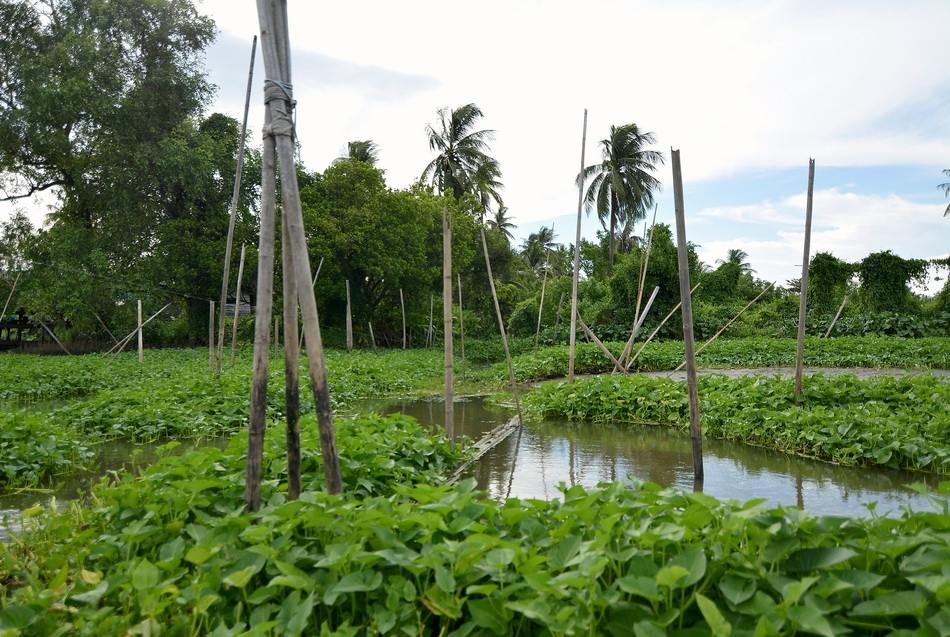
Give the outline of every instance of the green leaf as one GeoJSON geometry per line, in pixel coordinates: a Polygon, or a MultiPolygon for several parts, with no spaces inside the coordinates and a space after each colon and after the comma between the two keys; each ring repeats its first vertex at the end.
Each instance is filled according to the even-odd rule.
{"type": "Polygon", "coordinates": [[[803,631],[828,637],[834,637],[835,633],[830,624],[820,611],[813,607],[809,606],[793,606],[787,610],[788,617],[794,621],[803,631]]]}
{"type": "Polygon", "coordinates": [[[621,590],[627,593],[641,597],[651,601],[657,601],[661,599],[657,587],[657,581],[653,578],[634,575],[629,575],[617,580],[618,585],[621,590]]]}
{"type": "Polygon", "coordinates": [[[134,589],[140,591],[154,588],[160,580],[160,572],[158,568],[146,559],[140,562],[133,571],[131,575],[132,584],[134,589]]]}
{"type": "Polygon", "coordinates": [[[108,580],[103,580],[94,588],[81,594],[72,595],[71,599],[80,602],[92,604],[97,604],[108,589],[108,580]]]}
{"type": "Polygon", "coordinates": [[[741,604],[753,596],[757,587],[755,580],[730,573],[724,576],[720,581],[718,587],[727,601],[734,606],[741,604]]]}
{"type": "Polygon", "coordinates": [[[634,633],[636,637],[666,637],[666,631],[652,622],[644,620],[636,623],[633,626],[634,633]]]}
{"type": "Polygon", "coordinates": [[[702,548],[692,548],[684,551],[676,556],[670,561],[670,565],[684,567],[688,572],[681,586],[690,586],[698,582],[704,575],[706,570],[707,562],[705,554],[702,548]]]}
{"type": "Polygon", "coordinates": [[[185,555],[185,560],[196,565],[200,565],[206,562],[213,554],[212,550],[204,546],[196,545],[188,550],[185,555]]]}
{"type": "Polygon", "coordinates": [[[656,583],[660,586],[671,588],[679,586],[685,586],[685,578],[689,575],[689,571],[685,568],[681,566],[667,566],[660,569],[655,576],[656,583]]]}
{"type": "Polygon", "coordinates": [[[730,637],[732,632],[732,627],[719,610],[715,603],[710,599],[701,594],[697,593],[696,598],[697,603],[702,614],[713,634],[717,637],[730,637]]]}
{"type": "Polygon", "coordinates": [[[507,630],[510,615],[500,601],[493,603],[492,598],[485,598],[481,599],[470,599],[466,602],[466,606],[471,614],[473,621],[480,627],[490,630],[496,634],[500,635],[504,634],[507,630]]]}
{"type": "Polygon", "coordinates": [[[236,570],[229,574],[223,579],[223,583],[234,587],[243,589],[254,575],[261,569],[257,565],[252,565],[242,569],[236,570]]]}
{"type": "Polygon", "coordinates": [[[784,565],[786,572],[793,573],[816,570],[842,563],[855,556],[855,552],[850,549],[842,547],[824,547],[822,548],[810,548],[797,550],[789,556],[784,565]]]}
{"type": "Polygon", "coordinates": [[[921,616],[928,605],[927,598],[921,593],[917,591],[904,591],[885,595],[860,603],[852,609],[851,615],[860,616],[875,616],[886,617],[904,615],[921,616]]]}

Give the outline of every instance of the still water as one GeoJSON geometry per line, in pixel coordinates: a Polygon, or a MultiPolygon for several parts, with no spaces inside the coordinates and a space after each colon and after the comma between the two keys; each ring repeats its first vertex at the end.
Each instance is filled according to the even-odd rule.
{"type": "MultiPolygon", "coordinates": [[[[550,499],[559,496],[558,484],[593,486],[600,482],[632,478],[684,489],[693,489],[691,448],[688,436],[666,428],[645,426],[617,427],[550,421],[528,424],[485,455],[469,473],[492,498],[501,500],[509,497],[550,499]]],[[[931,510],[930,501],[905,487],[913,482],[925,482],[935,487],[938,478],[924,474],[890,470],[838,466],[737,443],[704,439],[704,492],[722,499],[764,498],[775,504],[796,505],[814,514],[869,516],[868,504],[877,503],[877,513],[898,513],[905,504],[919,510],[931,510]]],[[[455,432],[474,439],[510,418],[510,410],[489,405],[481,396],[460,399],[455,408],[455,432]]],[[[389,413],[402,412],[424,423],[442,423],[442,403],[436,399],[365,403],[362,408],[389,413]]]]}

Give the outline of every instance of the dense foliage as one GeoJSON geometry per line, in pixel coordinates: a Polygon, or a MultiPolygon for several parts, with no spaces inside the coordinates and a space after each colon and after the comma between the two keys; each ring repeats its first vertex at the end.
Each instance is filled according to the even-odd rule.
{"type": "MultiPolygon", "coordinates": [[[[473,490],[470,482],[451,487],[431,486],[459,455],[443,442],[429,439],[410,419],[375,419],[353,421],[340,426],[339,443],[347,495],[337,498],[320,492],[319,453],[309,451],[303,461],[308,489],[299,501],[287,502],[281,490],[282,436],[270,436],[265,465],[265,505],[258,514],[243,513],[243,448],[238,441],[225,450],[205,449],[161,461],[138,478],[98,487],[93,504],[63,512],[33,510],[33,528],[0,548],[3,597],[0,628],[6,634],[145,634],[286,635],[443,634],[447,635],[588,634],[639,635],[839,633],[891,634],[897,629],[937,636],[950,625],[945,559],[950,510],[936,499],[937,512],[904,513],[900,518],[815,518],[791,508],[767,508],[760,502],[722,503],[709,496],[620,483],[589,490],[577,487],[564,491],[561,500],[492,502],[473,490]]],[[[303,449],[316,449],[311,438],[303,449]]]]}
{"type": "MultiPolygon", "coordinates": [[[[877,465],[950,474],[950,380],[927,375],[877,378],[860,380],[853,376],[826,377],[814,374],[804,384],[801,407],[793,403],[793,380],[774,377],[739,377],[712,376],[699,378],[701,422],[705,436],[743,442],[847,465],[877,465]]],[[[604,423],[666,425],[689,429],[688,399],[683,382],[663,378],[606,376],[575,381],[545,384],[529,393],[524,402],[541,415],[604,423]]]]}

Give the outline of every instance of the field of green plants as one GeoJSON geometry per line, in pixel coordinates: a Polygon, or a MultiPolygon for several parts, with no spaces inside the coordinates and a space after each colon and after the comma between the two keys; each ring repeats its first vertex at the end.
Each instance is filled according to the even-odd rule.
{"type": "MultiPolygon", "coordinates": [[[[625,482],[564,489],[555,501],[486,499],[469,481],[450,486],[441,483],[466,456],[467,450],[405,416],[346,416],[347,407],[362,398],[439,392],[442,354],[436,349],[372,353],[330,351],[327,359],[345,493],[339,498],[324,494],[322,463],[308,392],[303,392],[303,496],[287,501],[281,360],[273,359],[261,511],[244,512],[245,437],[180,453],[172,442],[162,458],[136,476],[124,472],[101,479],[88,500],[59,509],[37,505],[23,512],[23,529],[0,546],[0,635],[301,635],[408,635],[599,634],[622,635],[946,634],[950,629],[950,481],[933,494],[934,511],[905,511],[898,517],[818,517],[761,502],[722,502],[706,495],[625,482]]],[[[3,405],[0,414],[0,490],[47,483],[95,461],[97,446],[108,440],[161,441],[229,434],[246,424],[250,374],[249,351],[217,380],[209,374],[204,350],[154,350],[140,367],[135,358],[0,356],[3,405]]],[[[808,378],[801,410],[791,404],[791,381],[767,377],[703,377],[700,382],[704,433],[844,464],[893,467],[950,475],[950,380],[928,375],[866,379],[818,376],[808,378]]],[[[567,417],[583,426],[685,426],[688,411],[681,381],[612,374],[568,384],[552,380],[528,391],[525,402],[532,415],[567,417]]],[[[895,340],[859,338],[810,342],[810,365],[948,367],[948,339],[895,340]]],[[[715,344],[702,365],[745,367],[787,364],[789,342],[742,339],[715,344]]],[[[560,348],[524,349],[516,362],[522,379],[560,375],[560,348]]],[[[499,388],[496,365],[460,364],[461,385],[471,390],[499,388]]],[[[658,343],[645,350],[642,364],[668,370],[680,362],[678,344],[658,343]]],[[[603,355],[583,345],[578,371],[595,371],[603,355]]]]}

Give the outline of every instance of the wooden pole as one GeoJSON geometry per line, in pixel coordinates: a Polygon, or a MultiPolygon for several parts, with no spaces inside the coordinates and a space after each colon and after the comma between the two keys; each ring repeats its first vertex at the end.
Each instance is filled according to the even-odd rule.
{"type": "Polygon", "coordinates": [[[351,298],[349,280],[345,280],[346,296],[346,318],[345,322],[346,332],[346,345],[347,351],[352,351],[353,347],[352,311],[351,306],[351,298]]]}
{"type": "MultiPolygon", "coordinates": [[[[324,261],[324,257],[321,257],[318,267],[312,281],[311,286],[314,290],[315,295],[315,286],[317,281],[324,261]]],[[[302,323],[300,323],[299,328],[298,337],[299,349],[302,351],[305,342],[302,323]]]]}
{"type": "Polygon", "coordinates": [[[560,296],[555,316],[555,323],[553,328],[554,334],[554,338],[557,339],[557,332],[559,325],[560,313],[562,309],[565,295],[563,291],[560,296]]]}
{"type": "Polygon", "coordinates": [[[676,224],[679,277],[684,338],[687,366],[687,383],[688,389],[694,475],[694,482],[702,482],[704,477],[702,449],[702,443],[694,343],[689,271],[688,246],[686,239],[684,201],[679,150],[671,150],[676,224]]]}
{"type": "MultiPolygon", "coordinates": [[[[767,292],[775,285],[771,282],[767,287],[760,292],[756,297],[745,306],[733,317],[726,323],[707,341],[696,350],[695,355],[699,354],[710,345],[722,334],[746,311],[762,297],[767,292]]],[[[674,373],[680,370],[686,365],[686,361],[684,361],[670,373],[674,373]]]]}
{"type": "Polygon", "coordinates": [[[212,374],[215,372],[215,343],[214,339],[215,335],[214,333],[215,323],[215,303],[213,300],[209,300],[209,367],[212,374]]]}
{"type": "Polygon", "coordinates": [[[55,335],[52,331],[41,319],[37,319],[40,324],[55,342],[67,355],[71,355],[71,353],[55,335]]]}
{"type": "Polygon", "coordinates": [[[655,286],[654,290],[649,298],[646,306],[641,314],[638,307],[636,313],[636,319],[631,331],[630,335],[621,354],[620,358],[621,366],[632,350],[633,342],[640,331],[647,315],[659,291],[659,287],[655,286]]]}
{"type": "Polygon", "coordinates": [[[376,343],[373,329],[371,321],[368,321],[369,334],[372,347],[372,348],[375,352],[376,349],[376,343]]]}
{"type": "Polygon", "coordinates": [[[621,369],[621,365],[617,358],[615,357],[603,343],[593,332],[578,314],[578,321],[582,329],[591,341],[593,341],[610,360],[614,365],[616,369],[621,369]]]}
{"type": "MultiPolygon", "coordinates": [[[[108,334],[115,344],[118,344],[118,340],[107,326],[100,316],[96,312],[92,312],[94,316],[103,328],[108,334]]],[[[0,321],[2,321],[2,317],[0,317],[0,321]]]]}
{"type": "Polygon", "coordinates": [[[794,393],[794,400],[796,404],[800,404],[802,388],[802,382],[804,355],[804,347],[807,294],[810,254],[810,240],[812,219],[815,160],[809,159],[808,183],[806,207],[805,233],[804,238],[799,315],[794,393]]]}
{"type": "Polygon", "coordinates": [[[572,281],[571,312],[569,342],[568,381],[573,383],[576,349],[576,336],[578,305],[578,285],[579,277],[581,228],[584,193],[584,178],[587,123],[587,110],[585,107],[583,121],[580,172],[577,179],[578,183],[578,198],[572,281]]]}
{"type": "Polygon", "coordinates": [[[18,272],[7,298],[2,310],[0,313],[0,321],[2,321],[4,317],[11,299],[14,293],[21,274],[23,272],[18,272]]]}
{"type": "Polygon", "coordinates": [[[256,34],[252,41],[252,48],[249,66],[244,108],[236,161],[235,173],[229,212],[229,222],[224,260],[221,292],[220,299],[220,322],[218,332],[218,345],[216,370],[219,375],[222,367],[223,350],[225,337],[225,308],[229,283],[232,245],[241,185],[244,161],[246,132],[253,77],[257,40],[256,34]]]}
{"type": "Polygon", "coordinates": [[[289,228],[283,216],[281,223],[282,239],[283,299],[283,315],[285,342],[284,352],[285,370],[285,397],[287,425],[286,430],[288,481],[287,499],[294,500],[298,498],[301,490],[301,455],[299,417],[300,412],[299,363],[300,350],[297,338],[298,294],[295,275],[294,252],[290,248],[289,228]]]}
{"type": "Polygon", "coordinates": [[[546,281],[548,269],[547,258],[544,264],[544,270],[542,282],[541,297],[540,297],[535,339],[534,348],[536,351],[538,347],[543,308],[545,295],[546,281]]]}
{"type": "Polygon", "coordinates": [[[443,326],[444,336],[443,340],[444,376],[444,422],[447,434],[450,438],[454,438],[454,363],[452,300],[452,231],[450,214],[443,204],[442,217],[443,239],[443,288],[442,292],[443,304],[443,326]]]}
{"type": "Polygon", "coordinates": [[[833,319],[828,328],[823,338],[828,338],[835,325],[839,318],[844,308],[848,298],[846,293],[841,304],[833,319]]]}
{"type": "Polygon", "coordinates": [[[460,273],[457,273],[458,289],[460,329],[459,331],[460,339],[461,357],[463,364],[465,361],[465,352],[464,329],[463,309],[462,300],[462,289],[460,273]]]}
{"type": "Polygon", "coordinates": [[[139,364],[143,364],[144,359],[143,346],[143,338],[142,323],[143,319],[142,310],[142,303],[140,298],[137,302],[137,322],[138,330],[137,328],[138,358],[139,364]]]}
{"type": "Polygon", "coordinates": [[[237,341],[238,327],[240,314],[241,294],[242,283],[246,252],[246,244],[242,244],[240,256],[235,299],[232,323],[232,331],[230,365],[232,368],[235,363],[236,339],[237,341]]]}
{"type": "Polygon", "coordinates": [[[523,421],[520,403],[519,393],[516,380],[506,332],[493,277],[487,243],[483,224],[480,227],[480,233],[487,273],[496,314],[499,330],[501,336],[509,374],[510,388],[512,392],[514,399],[519,422],[519,427],[523,425],[523,421]]]}
{"type": "MultiPolygon", "coordinates": [[[[680,300],[664,318],[625,365],[624,371],[628,373],[630,368],[647,346],[659,332],[662,328],[680,307],[682,303],[680,300]]],[[[690,291],[690,295],[701,285],[698,282],[690,291]]]]}
{"type": "Polygon", "coordinates": [[[641,264],[635,313],[634,323],[638,322],[642,299],[648,267],[649,259],[652,246],[652,230],[655,224],[656,213],[659,206],[655,205],[654,212],[649,234],[650,238],[649,242],[644,236],[646,243],[644,258],[641,264]]]}
{"type": "Polygon", "coordinates": [[[430,293],[430,313],[428,326],[427,331],[427,336],[426,347],[428,348],[432,346],[434,338],[434,326],[433,322],[434,312],[434,295],[430,293]]]}
{"type": "Polygon", "coordinates": [[[399,289],[400,303],[401,312],[402,320],[402,349],[406,350],[407,348],[406,317],[405,312],[404,299],[403,292],[402,288],[399,289]]]}
{"type": "MultiPolygon", "coordinates": [[[[138,331],[138,326],[127,335],[107,352],[104,355],[121,352],[131,339],[135,337],[138,331]]],[[[168,303],[152,315],[146,320],[142,324],[143,327],[149,323],[172,304],[168,303]]]]}
{"type": "Polygon", "coordinates": [[[326,373],[326,365],[314,292],[310,285],[311,273],[305,235],[295,160],[294,124],[286,0],[257,0],[266,72],[269,81],[265,82],[265,101],[271,120],[265,131],[275,139],[279,162],[282,205],[289,229],[289,246],[293,252],[294,272],[308,350],[308,369],[316,408],[326,488],[330,494],[342,493],[342,483],[326,373]]]}

